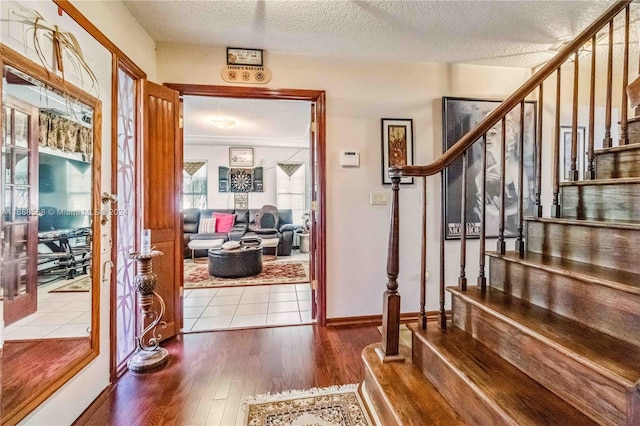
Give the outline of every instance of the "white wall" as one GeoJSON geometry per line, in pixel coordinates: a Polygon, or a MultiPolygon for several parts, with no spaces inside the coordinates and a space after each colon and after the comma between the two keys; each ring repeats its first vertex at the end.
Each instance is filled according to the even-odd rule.
{"type": "MultiPolygon", "coordinates": [[[[264,173],[264,193],[254,192],[249,193],[249,208],[259,208],[266,204],[277,205],[276,196],[276,163],[285,161],[305,163],[307,172],[309,168],[309,148],[287,148],[254,146],[254,166],[262,166],[264,173]]],[[[234,208],[234,193],[218,193],[218,166],[228,167],[229,151],[229,146],[214,146],[203,144],[191,144],[186,137],[184,149],[184,161],[207,161],[208,191],[208,204],[209,208],[229,209],[234,208]]]]}
{"type": "Polygon", "coordinates": [[[156,48],[155,43],[130,13],[121,1],[98,0],[72,0],[73,5],[86,17],[139,67],[147,74],[147,79],[154,82],[156,78],[156,48]]]}
{"type": "MultiPolygon", "coordinates": [[[[528,70],[520,69],[426,63],[420,64],[354,61],[341,59],[288,55],[265,52],[265,65],[274,74],[266,87],[325,90],[327,94],[327,267],[327,314],[329,318],[380,314],[382,310],[382,296],[386,281],[386,257],[390,206],[369,206],[369,193],[391,190],[381,184],[381,151],[380,118],[412,118],[414,122],[415,164],[425,164],[434,160],[442,151],[441,96],[459,96],[498,99],[507,96],[530,75],[528,70]],[[339,163],[339,152],[346,149],[360,151],[362,165],[358,168],[342,168],[339,163]]],[[[226,49],[208,47],[158,44],[158,81],[170,82],[224,85],[219,72],[225,64],[226,49]]],[[[420,238],[419,229],[421,214],[419,184],[409,186],[403,185],[401,191],[401,260],[399,280],[403,311],[418,311],[420,238]]],[[[431,238],[428,250],[428,269],[431,273],[428,295],[428,309],[438,309],[438,238],[431,238]]],[[[428,205],[429,235],[439,235],[439,177],[429,178],[428,191],[428,205]]],[[[452,263],[446,275],[453,280],[458,268],[452,263]]],[[[471,267],[467,276],[475,276],[471,267]]]]}

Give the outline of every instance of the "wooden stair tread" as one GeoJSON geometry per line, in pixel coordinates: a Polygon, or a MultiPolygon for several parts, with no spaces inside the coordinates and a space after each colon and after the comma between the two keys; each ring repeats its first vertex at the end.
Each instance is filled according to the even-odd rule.
{"type": "Polygon", "coordinates": [[[502,259],[555,273],[567,275],[596,284],[616,289],[627,293],[640,295],[640,274],[630,272],[616,269],[603,267],[592,264],[574,261],[564,258],[546,255],[530,252],[526,252],[524,257],[520,257],[516,252],[511,251],[502,256],[496,252],[487,252],[486,254],[491,257],[502,259]]]}
{"type": "Polygon", "coordinates": [[[444,332],[433,323],[425,331],[415,325],[410,325],[417,339],[431,347],[463,376],[466,381],[511,418],[518,424],[565,424],[586,425],[595,423],[580,412],[495,353],[464,331],[451,325],[444,332]]]}
{"type": "Polygon", "coordinates": [[[449,291],[462,297],[479,307],[493,312],[516,327],[545,341],[553,347],[580,362],[584,363],[600,373],[626,387],[633,387],[640,376],[640,347],[631,344],[588,327],[582,324],[564,317],[498,290],[488,287],[485,294],[477,287],[473,286],[462,292],[456,287],[450,287],[449,291]]]}
{"type": "Polygon", "coordinates": [[[637,144],[632,144],[626,145],[616,146],[608,148],[595,149],[594,151],[594,155],[621,152],[639,150],[640,148],[640,144],[635,143],[637,144]]]}
{"type": "Polygon", "coordinates": [[[609,219],[600,219],[596,220],[586,219],[564,218],[530,217],[526,217],[525,220],[531,222],[549,223],[558,224],[564,224],[584,226],[604,228],[609,228],[633,230],[640,230],[640,222],[636,221],[615,220],[609,219]]]}
{"type": "Polygon", "coordinates": [[[382,362],[376,351],[380,344],[367,345],[362,354],[366,367],[372,374],[377,386],[383,390],[386,399],[387,405],[393,407],[395,419],[400,425],[420,425],[425,424],[446,426],[451,425],[460,425],[464,424],[455,411],[418,368],[411,362],[411,349],[401,344],[401,354],[407,358],[404,362],[382,362]]]}
{"type": "Polygon", "coordinates": [[[560,187],[567,186],[586,186],[605,185],[628,184],[635,184],[640,183],[640,178],[636,177],[627,177],[623,178],[615,178],[597,179],[589,180],[569,181],[565,181],[559,182],[560,187]]]}

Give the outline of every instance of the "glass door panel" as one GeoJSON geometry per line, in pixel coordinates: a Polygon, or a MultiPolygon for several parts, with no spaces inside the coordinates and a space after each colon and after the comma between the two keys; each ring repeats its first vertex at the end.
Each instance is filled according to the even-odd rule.
{"type": "Polygon", "coordinates": [[[37,270],[37,246],[35,241],[37,234],[37,200],[32,197],[31,187],[34,183],[34,174],[30,164],[33,152],[37,150],[37,137],[32,130],[34,122],[38,116],[37,108],[21,106],[8,101],[3,116],[5,126],[2,162],[3,205],[2,224],[2,266],[0,273],[3,288],[5,325],[9,325],[18,320],[36,311],[37,305],[37,281],[35,277],[37,270]]]}

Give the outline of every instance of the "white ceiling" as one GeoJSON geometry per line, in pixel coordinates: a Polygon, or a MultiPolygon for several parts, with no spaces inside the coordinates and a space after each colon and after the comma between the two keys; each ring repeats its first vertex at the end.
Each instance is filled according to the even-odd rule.
{"type": "MultiPolygon", "coordinates": [[[[467,63],[531,68],[550,59],[554,53],[552,48],[572,38],[611,5],[611,0],[587,1],[434,1],[311,1],[282,1],[278,0],[244,1],[164,1],[123,1],[126,6],[157,43],[193,44],[220,47],[243,47],[265,49],[265,63],[271,52],[353,58],[379,61],[467,63]]],[[[275,138],[293,144],[305,137],[308,130],[308,112],[302,104],[273,101],[195,99],[185,102],[185,134],[191,133],[194,141],[223,141],[241,144],[243,138],[249,143],[273,144],[275,138]],[[214,111],[237,118],[239,124],[235,129],[211,130],[206,116],[214,111]],[[300,124],[290,117],[305,117],[300,124]]]]}
{"type": "Polygon", "coordinates": [[[237,99],[195,96],[184,96],[184,138],[185,144],[198,144],[266,146],[295,147],[309,147],[309,129],[311,109],[310,102],[297,101],[253,99],[237,99]],[[214,120],[226,120],[233,121],[235,125],[230,128],[217,128],[214,124],[214,120]]]}

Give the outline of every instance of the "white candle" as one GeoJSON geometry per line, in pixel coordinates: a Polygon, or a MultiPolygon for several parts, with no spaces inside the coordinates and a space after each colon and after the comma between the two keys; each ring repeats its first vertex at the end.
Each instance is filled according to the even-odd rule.
{"type": "Polygon", "coordinates": [[[141,233],[141,254],[146,255],[150,254],[151,250],[151,230],[149,229],[143,229],[141,233]]]}

